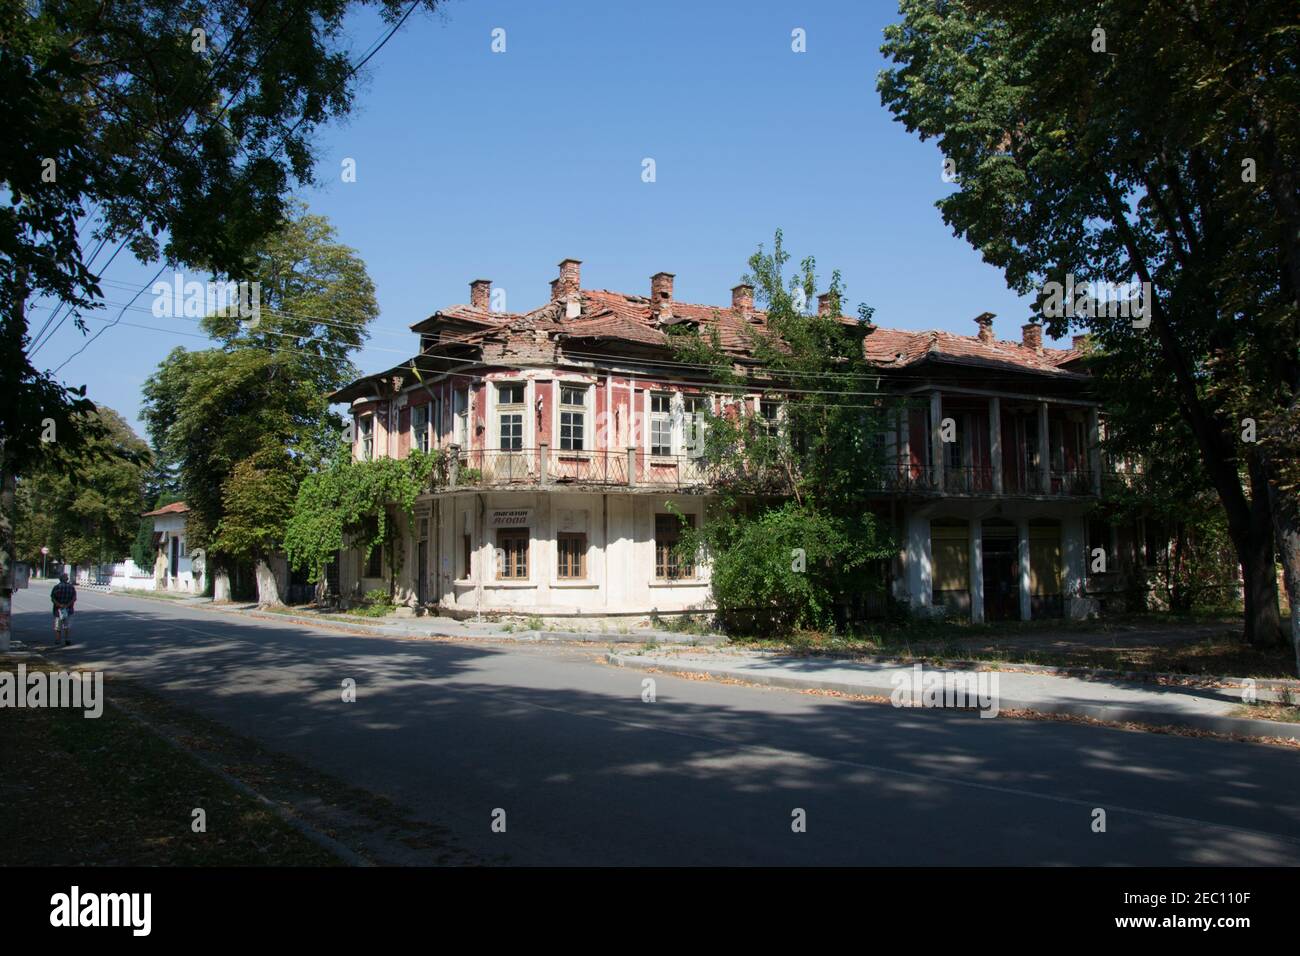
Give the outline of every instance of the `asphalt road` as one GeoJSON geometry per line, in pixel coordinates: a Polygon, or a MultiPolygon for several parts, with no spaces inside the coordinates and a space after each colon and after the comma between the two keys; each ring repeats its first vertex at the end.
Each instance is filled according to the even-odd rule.
{"type": "MultiPolygon", "coordinates": [[[[156,601],[82,592],[75,618],[75,647],[58,652],[58,658],[139,679],[171,699],[351,783],[385,795],[452,831],[463,846],[486,857],[519,864],[714,865],[777,864],[832,865],[1296,865],[1300,860],[1300,754],[1290,749],[1036,721],[925,711],[658,675],[655,702],[642,701],[643,673],[609,667],[594,651],[568,647],[388,639],[238,617],[156,601]],[[506,810],[506,833],[492,832],[493,811],[506,810]],[[355,679],[358,699],[343,703],[341,685],[355,679]],[[1094,808],[1106,810],[1106,832],[1093,830],[1094,808]],[[796,809],[806,814],[806,833],[791,830],[796,809]]],[[[19,639],[48,641],[48,588],[38,585],[16,599],[14,625],[19,639]]]]}

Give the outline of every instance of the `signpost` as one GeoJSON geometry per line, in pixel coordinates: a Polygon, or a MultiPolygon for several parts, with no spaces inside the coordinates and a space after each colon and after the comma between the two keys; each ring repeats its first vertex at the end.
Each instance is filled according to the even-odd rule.
{"type": "Polygon", "coordinates": [[[48,546],[42,546],[40,550],[42,555],[42,576],[43,580],[46,576],[46,557],[49,552],[48,546]]]}

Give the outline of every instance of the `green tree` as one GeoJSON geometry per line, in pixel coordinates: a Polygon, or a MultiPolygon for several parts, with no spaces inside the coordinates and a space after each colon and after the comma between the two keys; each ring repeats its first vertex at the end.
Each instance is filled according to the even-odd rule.
{"type": "Polygon", "coordinates": [[[1003,271],[1013,290],[1036,294],[1050,333],[1063,336],[1070,326],[1086,329],[1107,355],[1148,362],[1151,373],[1135,380],[1178,411],[1217,496],[1245,577],[1247,639],[1264,644],[1280,639],[1274,556],[1275,537],[1292,532],[1288,581],[1300,587],[1300,526],[1294,526],[1300,378],[1300,198],[1296,182],[1300,121],[1296,33],[1289,3],[1231,0],[1212,4],[1107,0],[1083,6],[1061,0],[1015,3],[1005,0],[902,0],[902,21],[887,28],[883,52],[898,65],[880,75],[881,100],[909,130],[937,141],[956,172],[958,188],[937,203],[946,222],[1003,271]],[[1072,312],[1054,309],[1045,283],[1065,284],[1068,275],[1083,283],[1141,281],[1152,291],[1138,318],[1081,298],[1072,312]],[[1243,441],[1244,418],[1255,420],[1266,442],[1243,441]]]}
{"type": "Polygon", "coordinates": [[[55,419],[68,452],[79,439],[72,426],[87,419],[83,392],[73,392],[33,366],[25,350],[56,322],[52,311],[35,335],[30,334],[27,305],[34,297],[68,309],[84,332],[81,313],[103,302],[98,273],[91,263],[103,245],[120,244],[142,262],[159,258],[235,279],[249,278],[247,255],[284,220],[289,189],[313,182],[313,135],[321,124],[350,112],[358,73],[344,41],[344,20],[359,7],[376,8],[394,31],[418,6],[432,12],[438,0],[328,0],[251,0],[191,0],[183,5],[157,0],[39,0],[0,0],[0,180],[6,187],[0,199],[0,341],[22,345],[0,351],[0,423],[5,467],[24,474],[47,450],[40,438],[44,419],[55,419]]]}
{"type": "Polygon", "coordinates": [[[78,565],[110,563],[122,559],[128,553],[139,526],[144,504],[145,479],[150,463],[149,447],[116,412],[103,406],[90,414],[95,418],[81,433],[96,436],[71,454],[58,448],[55,440],[43,466],[19,480],[17,494],[16,548],[18,556],[39,567],[41,546],[49,546],[51,558],[78,565]],[[63,459],[74,455],[75,463],[63,459]]]}
{"type": "Polygon", "coordinates": [[[327,220],[297,208],[297,216],[255,250],[252,260],[266,300],[258,321],[242,324],[222,315],[207,316],[202,325],[221,345],[202,351],[173,350],[146,384],[143,416],[160,457],[175,464],[184,499],[191,509],[186,526],[193,547],[206,548],[217,600],[228,599],[228,562],[241,559],[255,564],[261,604],[281,601],[268,562],[280,525],[269,525],[257,489],[272,493],[286,517],[301,474],[317,466],[336,445],[344,423],[329,407],[328,395],[358,375],[348,356],[366,340],[366,326],[379,314],[373,286],[356,251],[339,244],[327,220]],[[289,484],[268,473],[279,470],[289,484]]]}
{"type": "Polygon", "coordinates": [[[790,259],[778,229],[770,254],[760,247],[749,260],[750,273],[741,280],[755,288],[756,301],[766,312],[765,326],[747,326],[749,361],[741,363],[722,349],[717,336],[679,329],[674,338],[679,359],[707,368],[713,387],[724,393],[722,414],[707,416],[700,445],[701,460],[717,493],[701,528],[683,525],[682,558],[707,555],[715,605],[724,625],[755,632],[831,626],[835,608],[866,587],[866,563],[893,554],[892,533],[877,520],[866,492],[880,481],[881,454],[872,437],[882,433],[887,407],[865,386],[876,374],[865,362],[862,342],[872,313],[864,304],[856,321],[840,314],[844,291],[838,271],[829,280],[827,314],[808,314],[816,289],[815,260],[806,257],[787,282],[782,275],[790,259]],[[769,398],[775,419],[734,398],[757,391],[769,398]]]}
{"type": "Polygon", "coordinates": [[[400,559],[400,542],[390,509],[401,511],[412,519],[416,497],[446,479],[443,452],[422,452],[414,448],[406,459],[380,458],[368,461],[353,461],[349,444],[340,444],[328,467],[306,476],[299,487],[284,535],[285,550],[292,567],[307,570],[310,582],[321,582],[326,566],[344,546],[360,548],[364,561],[375,547],[385,548],[390,561],[389,598],[393,596],[400,559]]]}

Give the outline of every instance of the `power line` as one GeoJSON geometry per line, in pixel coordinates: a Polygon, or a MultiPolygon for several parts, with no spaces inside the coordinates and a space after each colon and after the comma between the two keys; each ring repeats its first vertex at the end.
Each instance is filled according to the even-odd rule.
{"type": "MultiPolygon", "coordinates": [[[[262,0],[256,9],[250,6],[232,35],[231,42],[224,47],[221,54],[208,72],[203,89],[198,98],[184,112],[173,128],[173,136],[183,128],[185,123],[211,87],[221,66],[242,38],[253,17],[260,14],[269,0],[262,0]]],[[[52,313],[36,336],[32,340],[32,346],[28,353],[29,358],[34,357],[37,351],[56,334],[73,310],[69,304],[65,315],[60,319],[44,342],[39,340],[53,320],[56,313],[52,313]]],[[[107,242],[107,233],[101,240],[85,264],[88,271],[93,267],[93,263],[107,242]]],[[[122,241],[109,259],[100,269],[101,275],[112,263],[127,244],[129,237],[122,241]]],[[[159,161],[156,154],[153,158],[154,162],[143,182],[147,183],[159,161]]],[[[93,210],[88,220],[96,214],[93,210]]],[[[167,138],[165,131],[163,139],[167,138]]],[[[67,359],[59,367],[66,363],[67,359]]]]}
{"type": "MultiPolygon", "coordinates": [[[[339,89],[343,87],[349,79],[383,48],[396,32],[406,21],[422,0],[413,0],[401,17],[387,32],[377,43],[373,43],[361,60],[351,67],[336,86],[335,89],[339,89]]],[[[278,41],[289,21],[286,22],[270,45],[264,50],[262,55],[253,69],[227,101],[219,111],[214,115],[214,119],[226,112],[236,96],[241,93],[266,54],[278,41]]],[[[293,136],[293,135],[307,118],[307,114],[305,112],[283,138],[287,139],[293,136]]],[[[152,284],[153,279],[145,287],[140,290],[136,297],[152,284]]],[[[127,240],[123,240],[119,250],[126,245],[127,240]]],[[[58,327],[56,326],[50,337],[57,331],[58,327]]],[[[196,146],[201,137],[196,139],[195,144],[196,146]]],[[[190,150],[192,156],[194,148],[193,145],[190,150]]],[[[64,320],[60,320],[59,326],[66,319],[66,314],[64,320]]],[[[208,127],[210,130],[213,124],[210,122],[208,127]]],[[[262,0],[263,6],[268,0],[262,0]]],[[[62,368],[66,361],[58,367],[62,368]]],[[[84,347],[77,354],[84,350],[84,347]]],[[[163,271],[160,269],[159,274],[163,271]]]]}

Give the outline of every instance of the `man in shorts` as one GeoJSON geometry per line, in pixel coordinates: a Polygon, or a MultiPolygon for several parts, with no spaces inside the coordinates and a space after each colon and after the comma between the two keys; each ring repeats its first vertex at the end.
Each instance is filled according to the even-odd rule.
{"type": "MultiPolygon", "coordinates": [[[[51,589],[51,597],[53,608],[54,620],[55,646],[59,646],[59,624],[59,612],[61,608],[67,608],[69,619],[73,612],[76,600],[76,590],[74,585],[70,583],[67,573],[60,573],[59,582],[51,589]]],[[[65,633],[66,645],[70,645],[70,623],[65,633]]]]}

